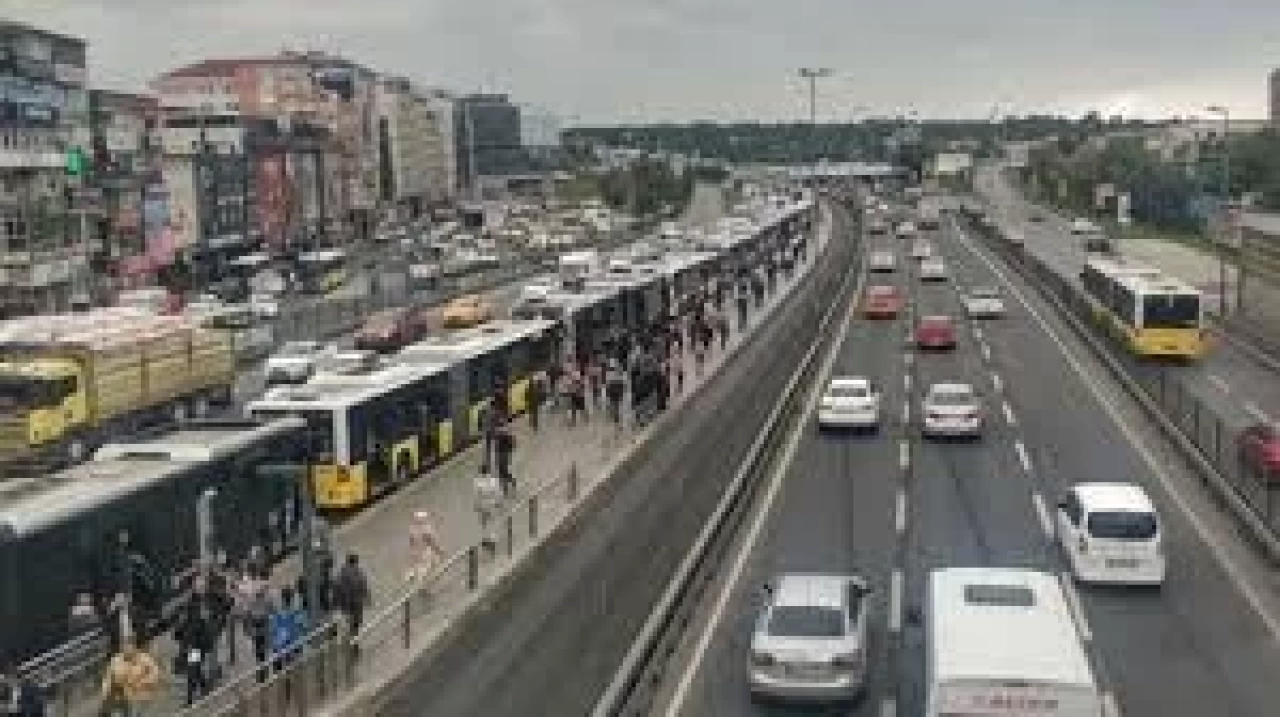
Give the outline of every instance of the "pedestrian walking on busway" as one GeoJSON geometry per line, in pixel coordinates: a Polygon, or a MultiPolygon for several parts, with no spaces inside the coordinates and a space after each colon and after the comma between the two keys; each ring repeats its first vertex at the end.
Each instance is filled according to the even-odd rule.
{"type": "Polygon", "coordinates": [[[526,396],[527,407],[530,429],[536,433],[539,429],[541,411],[549,393],[548,380],[544,372],[539,371],[534,373],[530,380],[526,396]]]}
{"type": "Polygon", "coordinates": [[[363,619],[366,609],[372,604],[372,594],[368,577],[359,563],[358,554],[349,553],[334,582],[334,605],[344,619],[347,635],[353,638],[358,634],[363,624],[363,619]]]}
{"type": "Polygon", "coordinates": [[[752,274],[752,291],[755,302],[757,309],[763,305],[765,294],[765,285],[759,271],[752,274]]]}
{"type": "Polygon", "coordinates": [[[586,385],[590,400],[590,407],[593,411],[598,407],[601,401],[604,377],[604,372],[601,355],[591,355],[586,365],[586,385]]]}
{"type": "Polygon", "coordinates": [[[609,420],[616,425],[621,425],[621,407],[625,396],[627,377],[619,362],[611,360],[608,369],[605,374],[605,395],[609,420]]]}
{"type": "Polygon", "coordinates": [[[486,472],[491,469],[493,454],[493,438],[497,428],[502,422],[502,413],[499,398],[495,396],[491,398],[481,407],[478,418],[478,422],[482,440],[482,454],[481,471],[486,472]]]}
{"type": "Polygon", "coordinates": [[[270,644],[274,671],[281,671],[296,658],[297,652],[301,649],[307,628],[307,621],[303,610],[297,606],[296,593],[292,587],[287,586],[281,589],[278,603],[269,620],[270,644]]]}
{"type": "Polygon", "coordinates": [[[0,673],[0,714],[9,717],[46,717],[47,701],[43,689],[29,677],[0,673]]]}
{"type": "Polygon", "coordinates": [[[437,531],[429,513],[425,511],[417,511],[413,516],[409,529],[409,543],[410,565],[406,575],[407,580],[414,581],[424,579],[433,573],[438,564],[443,560],[444,552],[437,531]]]}
{"type": "Polygon", "coordinates": [[[748,317],[750,300],[747,289],[745,284],[739,284],[738,290],[735,298],[738,315],[738,322],[739,330],[745,329],[748,317]]]}
{"type": "Polygon", "coordinates": [[[217,637],[215,619],[207,601],[190,602],[183,610],[173,634],[179,650],[174,662],[174,671],[185,678],[186,688],[186,703],[188,707],[208,693],[213,681],[214,660],[212,655],[217,637]]]}
{"type": "Polygon", "coordinates": [[[76,595],[76,601],[72,606],[68,619],[68,628],[70,637],[74,639],[103,627],[103,622],[97,606],[94,601],[92,593],[83,591],[76,595]]]}
{"type": "Polygon", "coordinates": [[[477,518],[479,523],[481,540],[480,546],[491,555],[495,554],[497,550],[496,525],[498,514],[503,504],[504,494],[497,478],[493,474],[477,473],[474,483],[477,518]]]}
{"type": "Polygon", "coordinates": [[[516,439],[508,424],[499,427],[495,436],[495,456],[497,467],[497,474],[504,496],[511,497],[516,493],[517,487],[515,479],[511,471],[511,464],[514,451],[516,447],[516,439]]]}
{"type": "Polygon", "coordinates": [[[635,356],[628,367],[629,381],[631,388],[632,409],[633,421],[637,427],[643,427],[647,422],[646,414],[651,393],[649,375],[644,362],[648,354],[642,351],[635,356]]]}
{"type": "Polygon", "coordinates": [[[563,406],[562,399],[560,392],[564,374],[564,367],[558,359],[552,362],[547,371],[548,384],[554,390],[550,395],[552,402],[550,408],[553,412],[558,410],[563,406]]]}
{"type": "Polygon", "coordinates": [[[114,654],[108,664],[100,689],[100,705],[99,714],[114,717],[143,717],[151,713],[150,706],[157,696],[162,679],[160,669],[152,656],[138,646],[131,634],[122,636],[122,645],[120,651],[114,654]]]}
{"type": "Polygon", "coordinates": [[[730,323],[728,315],[725,311],[721,310],[716,312],[713,317],[713,321],[717,333],[719,337],[719,347],[722,352],[726,349],[730,331],[730,323]]]}
{"type": "Polygon", "coordinates": [[[271,588],[266,575],[247,560],[245,567],[235,587],[236,612],[243,630],[253,646],[254,661],[259,667],[258,679],[262,682],[266,678],[265,668],[269,655],[269,622],[274,609],[271,597],[271,588]]]}
{"type": "Polygon", "coordinates": [[[585,380],[576,369],[570,369],[564,376],[561,392],[568,410],[567,419],[569,426],[575,426],[580,418],[586,422],[585,380]]]}

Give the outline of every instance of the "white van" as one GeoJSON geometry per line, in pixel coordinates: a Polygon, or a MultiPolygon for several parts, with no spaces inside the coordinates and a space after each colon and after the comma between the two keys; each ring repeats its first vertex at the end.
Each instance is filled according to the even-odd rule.
{"type": "Polygon", "coordinates": [[[1143,489],[1135,484],[1111,483],[1081,483],[1072,486],[1058,504],[1056,525],[1058,537],[1074,574],[1081,582],[1130,584],[1160,586],[1163,582],[1166,566],[1159,518],[1153,504],[1143,489]]]}
{"type": "Polygon", "coordinates": [[[980,715],[996,717],[1103,717],[1103,701],[1059,581],[1049,573],[1019,568],[943,568],[930,573],[927,612],[926,678],[927,682],[926,717],[953,717],[961,715],[980,715]]]}

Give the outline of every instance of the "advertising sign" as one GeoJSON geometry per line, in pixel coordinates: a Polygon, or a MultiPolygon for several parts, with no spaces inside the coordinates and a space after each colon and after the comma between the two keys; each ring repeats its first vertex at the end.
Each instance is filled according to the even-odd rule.
{"type": "Polygon", "coordinates": [[[253,226],[261,237],[266,248],[273,250],[282,250],[286,244],[286,232],[288,217],[288,196],[283,155],[273,154],[259,157],[254,167],[254,189],[256,197],[253,226]]]}

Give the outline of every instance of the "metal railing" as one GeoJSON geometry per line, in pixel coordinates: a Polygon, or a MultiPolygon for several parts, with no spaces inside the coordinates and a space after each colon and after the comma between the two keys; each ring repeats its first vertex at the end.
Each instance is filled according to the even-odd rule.
{"type": "Polygon", "coordinates": [[[1280,480],[1270,479],[1261,472],[1250,467],[1239,445],[1241,433],[1246,426],[1223,415],[1194,392],[1176,367],[1142,360],[1124,349],[1095,319],[1090,303],[1072,283],[1026,251],[1020,243],[1010,240],[999,227],[971,225],[974,233],[995,249],[1046,298],[1060,309],[1086,337],[1112,371],[1139,401],[1158,412],[1157,417],[1200,466],[1207,483],[1219,491],[1231,509],[1275,559],[1280,551],[1280,480]]]}
{"type": "MultiPolygon", "coordinates": [[[[542,482],[526,494],[513,499],[483,525],[482,540],[450,554],[428,574],[406,582],[405,586],[353,636],[336,623],[325,634],[310,637],[288,669],[262,682],[257,674],[245,673],[218,688],[199,703],[181,713],[181,717],[302,717],[321,700],[349,691],[372,678],[400,675],[424,643],[450,629],[452,618],[466,611],[479,596],[518,562],[525,552],[534,548],[580,505],[590,488],[613,473],[608,469],[592,476],[590,485],[574,463],[565,471],[542,482]]],[[[834,295],[835,282],[809,287],[797,301],[826,302],[834,295]]],[[[816,309],[798,318],[793,327],[811,338],[817,332],[820,314],[816,309]]],[[[636,443],[648,433],[618,433],[615,454],[623,455],[623,442],[636,443]]],[[[804,346],[798,333],[788,345],[804,346]]],[[[838,267],[842,262],[826,262],[827,266],[838,267]]]]}

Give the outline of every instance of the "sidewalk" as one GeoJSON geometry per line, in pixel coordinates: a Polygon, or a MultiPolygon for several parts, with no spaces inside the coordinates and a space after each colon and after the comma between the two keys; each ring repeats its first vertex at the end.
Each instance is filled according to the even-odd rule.
{"type": "MultiPolygon", "coordinates": [[[[513,472],[520,483],[520,496],[509,502],[511,521],[498,524],[496,553],[479,553],[479,589],[468,588],[466,559],[445,565],[426,591],[412,593],[404,578],[408,562],[408,525],[415,510],[428,510],[433,516],[447,554],[462,556],[482,538],[472,483],[481,463],[478,445],[366,511],[338,529],[335,543],[339,553],[357,552],[368,572],[375,597],[359,639],[360,657],[353,676],[356,683],[367,683],[401,674],[405,665],[447,630],[459,614],[484,596],[487,587],[516,565],[553,530],[578,501],[605,478],[628,447],[644,439],[648,431],[634,429],[629,420],[619,429],[593,412],[590,422],[569,428],[563,415],[544,414],[540,433],[531,432],[527,416],[515,419],[517,443],[513,472]],[[572,468],[579,478],[576,491],[565,490],[565,479],[572,468]],[[538,498],[532,507],[528,500],[534,492],[538,498]]],[[[699,373],[691,352],[684,352],[685,381],[670,410],[679,410],[679,405],[731,355],[742,341],[745,332],[735,328],[724,351],[716,343],[699,373]]],[[[788,280],[779,282],[762,307],[752,309],[745,333],[753,333],[810,268],[823,243],[811,242],[808,260],[788,280]]],[[[240,704],[243,697],[257,687],[251,678],[236,683],[233,674],[210,699],[188,715],[220,715],[240,704]]],[[[289,560],[276,571],[281,581],[297,576],[297,560],[289,560]]],[[[264,698],[269,705],[288,699],[282,687],[264,698]]],[[[311,697],[309,715],[324,697],[336,697],[332,694],[311,697]]]]}

